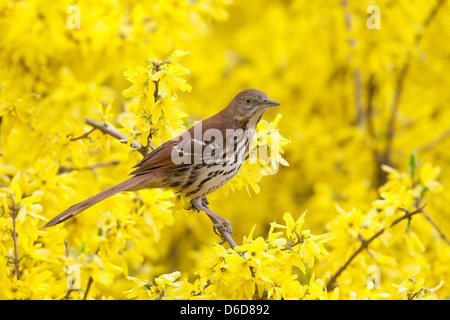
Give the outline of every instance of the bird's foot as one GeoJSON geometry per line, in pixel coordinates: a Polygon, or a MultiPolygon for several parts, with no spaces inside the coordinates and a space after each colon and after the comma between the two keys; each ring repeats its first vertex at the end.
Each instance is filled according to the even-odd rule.
{"type": "Polygon", "coordinates": [[[231,234],[232,232],[231,224],[228,222],[218,222],[213,225],[213,229],[216,234],[220,236],[221,236],[220,232],[217,230],[222,230],[222,232],[227,232],[225,233],[231,234]]]}

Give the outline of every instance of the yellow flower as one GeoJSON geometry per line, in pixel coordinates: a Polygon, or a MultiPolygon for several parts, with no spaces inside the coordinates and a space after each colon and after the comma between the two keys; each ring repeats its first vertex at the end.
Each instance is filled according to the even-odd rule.
{"type": "Polygon", "coordinates": [[[419,178],[421,183],[429,190],[433,192],[440,192],[442,189],[442,184],[436,180],[440,173],[440,168],[438,167],[433,167],[430,163],[426,163],[422,165],[421,164],[419,171],[419,178]]]}
{"type": "Polygon", "coordinates": [[[181,274],[179,271],[175,271],[175,272],[168,274],[164,274],[156,278],[155,279],[156,284],[162,288],[173,283],[173,282],[181,276],[181,274]]]}
{"type": "Polygon", "coordinates": [[[149,92],[148,87],[153,85],[149,83],[150,74],[147,68],[143,67],[135,67],[124,72],[124,75],[133,85],[129,88],[123,91],[123,95],[127,97],[135,97],[140,98],[144,93],[149,92]]]}
{"type": "Polygon", "coordinates": [[[398,288],[398,293],[404,298],[409,300],[426,299],[437,299],[435,291],[442,287],[445,281],[441,281],[438,285],[433,288],[428,289],[424,287],[425,280],[424,278],[416,279],[415,276],[417,276],[420,270],[420,265],[418,265],[412,269],[407,277],[407,279],[403,281],[400,285],[393,284],[393,286],[398,288]]]}
{"type": "Polygon", "coordinates": [[[414,198],[412,192],[403,186],[396,192],[383,192],[379,195],[384,199],[382,200],[375,200],[373,203],[374,207],[381,209],[383,209],[387,216],[391,216],[395,214],[399,208],[409,209],[413,208],[413,202],[414,198]]]}

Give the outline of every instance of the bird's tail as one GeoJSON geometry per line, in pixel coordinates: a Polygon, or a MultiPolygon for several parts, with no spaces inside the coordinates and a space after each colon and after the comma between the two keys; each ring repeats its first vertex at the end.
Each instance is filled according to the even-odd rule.
{"type": "Polygon", "coordinates": [[[140,176],[135,176],[116,185],[93,196],[79,203],[72,206],[66,210],[49,221],[43,228],[51,227],[73,217],[74,216],[82,212],[97,203],[113,195],[126,190],[133,187],[149,178],[145,175],[138,175],[140,176]]]}

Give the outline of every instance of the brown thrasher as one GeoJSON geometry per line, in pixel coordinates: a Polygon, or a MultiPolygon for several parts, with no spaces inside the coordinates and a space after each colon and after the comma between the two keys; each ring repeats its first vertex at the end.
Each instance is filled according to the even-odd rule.
{"type": "Polygon", "coordinates": [[[206,195],[218,189],[236,175],[242,164],[245,160],[252,141],[256,126],[268,107],[281,105],[277,102],[269,99],[264,92],[254,89],[248,89],[237,94],[228,106],[220,112],[205,120],[198,123],[177,137],[163,144],[147,155],[136,165],[137,169],[131,173],[133,177],[95,195],[86,200],[72,206],[48,222],[44,228],[56,225],[80,213],[95,204],[121,191],[133,191],[145,188],[171,188],[188,198],[195,209],[205,212],[214,223],[214,230],[221,228],[231,234],[231,226],[229,221],[209,209],[206,195]]]}

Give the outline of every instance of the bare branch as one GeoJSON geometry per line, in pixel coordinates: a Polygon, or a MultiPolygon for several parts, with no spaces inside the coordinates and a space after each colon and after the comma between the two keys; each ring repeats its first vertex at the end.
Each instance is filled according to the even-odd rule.
{"type": "Polygon", "coordinates": [[[15,269],[15,273],[18,281],[20,278],[19,265],[18,254],[17,241],[16,224],[15,224],[18,211],[13,194],[10,194],[12,202],[12,206],[8,209],[10,209],[10,214],[12,218],[13,227],[12,231],[12,235],[14,244],[14,259],[13,261],[15,269]]]}
{"type": "MultiPolygon", "coordinates": [[[[363,250],[368,249],[369,244],[374,240],[384,233],[387,227],[384,227],[380,229],[367,240],[363,239],[361,241],[361,245],[347,260],[339,269],[335,274],[331,276],[331,277],[327,283],[326,287],[329,292],[336,286],[336,280],[342,273],[350,264],[363,250]]],[[[409,211],[405,209],[400,209],[406,213],[399,218],[392,222],[389,228],[391,228],[400,222],[405,219],[411,219],[412,216],[419,213],[422,213],[425,206],[422,206],[413,211],[409,211]]]]}
{"type": "MultiPolygon", "coordinates": [[[[92,127],[99,130],[105,134],[108,134],[122,142],[127,139],[129,138],[129,137],[116,130],[115,128],[111,126],[106,123],[102,123],[94,120],[87,117],[84,117],[86,124],[87,124],[92,127]]],[[[145,156],[149,153],[149,149],[135,141],[131,141],[130,145],[144,156],[145,156]]]]}
{"type": "Polygon", "coordinates": [[[83,297],[83,300],[86,300],[88,296],[89,291],[94,280],[92,276],[90,276],[88,280],[88,282],[85,293],[83,297]]]}
{"type": "MultiPolygon", "coordinates": [[[[218,244],[223,244],[224,242],[228,242],[231,248],[234,250],[234,249],[237,245],[233,238],[232,239],[231,235],[226,228],[220,227],[217,228],[217,229],[220,234],[219,235],[223,240],[218,244]]],[[[210,218],[214,225],[218,225],[222,222],[209,215],[206,215],[210,218]]]]}
{"type": "Polygon", "coordinates": [[[299,244],[303,243],[303,238],[297,230],[295,230],[295,233],[297,237],[297,241],[295,242],[289,242],[287,246],[286,247],[281,249],[281,251],[290,250],[295,246],[299,244]]]}
{"type": "Polygon", "coordinates": [[[377,138],[373,121],[373,100],[377,85],[374,74],[369,75],[369,80],[367,86],[367,107],[366,111],[367,129],[370,135],[373,139],[377,138]]]}
{"type": "Polygon", "coordinates": [[[398,114],[399,106],[403,91],[404,82],[409,68],[409,62],[410,56],[409,58],[409,54],[407,60],[402,67],[397,77],[396,84],[394,100],[392,106],[391,115],[388,122],[387,133],[386,147],[383,159],[385,164],[390,165],[390,158],[392,147],[393,140],[395,133],[395,124],[398,114]]]}
{"type": "MultiPolygon", "coordinates": [[[[412,50],[418,46],[423,36],[423,31],[431,22],[446,1],[447,0],[438,0],[425,19],[422,24],[423,27],[421,31],[417,33],[413,44],[409,51],[407,52],[404,64],[399,69],[395,85],[395,93],[391,108],[391,114],[387,124],[386,139],[386,145],[383,154],[379,155],[375,154],[378,163],[386,164],[393,167],[391,158],[393,141],[395,134],[395,125],[399,111],[399,106],[403,93],[405,80],[409,69],[412,55],[411,54],[412,50]]],[[[378,166],[380,171],[378,175],[384,177],[385,177],[385,173],[381,171],[381,166],[378,166]]]]}
{"type": "Polygon", "coordinates": [[[75,141],[81,139],[87,138],[91,132],[92,133],[95,129],[96,131],[96,128],[92,128],[91,130],[80,136],[75,138],[71,138],[70,141],[75,141]]]}
{"type": "Polygon", "coordinates": [[[433,148],[440,143],[450,138],[450,128],[446,130],[438,136],[424,145],[423,145],[415,150],[418,152],[424,152],[429,150],[433,148]]]}
{"type": "Polygon", "coordinates": [[[363,84],[362,73],[360,69],[356,69],[354,73],[354,79],[355,101],[356,123],[358,127],[362,125],[364,122],[364,110],[363,93],[362,95],[363,88],[363,84]]]}
{"type": "Polygon", "coordinates": [[[449,245],[450,245],[450,241],[440,229],[437,225],[428,214],[424,211],[422,211],[422,213],[424,216],[430,223],[435,229],[438,233],[441,238],[449,245]]]}
{"type": "MultiPolygon", "coordinates": [[[[89,276],[89,277],[85,293],[84,292],[83,300],[86,300],[92,284],[94,280],[92,276],[89,276]]],[[[99,255],[98,254],[100,247],[98,247],[95,253],[95,255],[99,255]]]]}
{"type": "MultiPolygon", "coordinates": [[[[67,279],[69,276],[69,266],[67,263],[67,262],[69,255],[68,243],[65,239],[64,242],[65,248],[66,266],[66,271],[65,275],[67,279]]],[[[69,285],[66,292],[66,295],[61,299],[64,300],[71,299],[72,297],[70,296],[72,292],[73,291],[74,291],[72,282],[69,288],[69,285]]]]}
{"type": "Polygon", "coordinates": [[[57,174],[60,174],[70,172],[76,170],[94,170],[98,168],[109,166],[117,165],[121,162],[118,160],[115,160],[107,162],[94,164],[89,166],[76,168],[77,167],[67,167],[61,166],[58,170],[57,174]]]}

